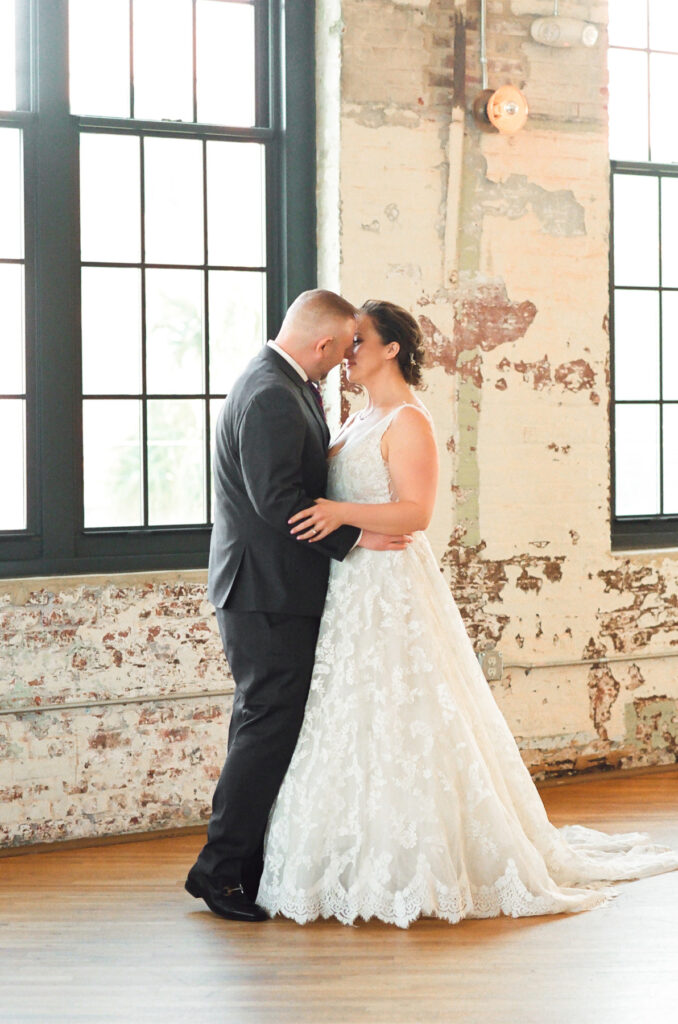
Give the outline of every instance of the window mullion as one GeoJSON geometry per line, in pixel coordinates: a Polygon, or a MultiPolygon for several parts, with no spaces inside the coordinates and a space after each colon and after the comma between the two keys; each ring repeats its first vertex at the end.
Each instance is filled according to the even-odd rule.
{"type": "Polygon", "coordinates": [[[145,202],[146,197],[145,182],[145,146],[143,137],[140,141],[140,232],[141,254],[141,365],[141,415],[142,419],[141,428],[142,505],[143,519],[143,525],[148,527],[149,519],[149,505],[148,456],[148,422],[147,383],[147,329],[146,306],[146,276],[145,261],[146,257],[145,202]]]}
{"type": "Polygon", "coordinates": [[[35,193],[36,259],[36,315],[37,349],[40,355],[37,385],[42,491],[41,526],[45,559],[74,555],[75,533],[80,524],[76,511],[81,488],[77,469],[81,456],[81,413],[79,399],[80,366],[79,339],[79,220],[77,204],[78,163],[77,132],[68,107],[68,25],[66,0],[54,0],[37,4],[37,34],[39,57],[37,80],[36,185],[35,193]]]}
{"type": "Polygon", "coordinates": [[[660,310],[659,331],[659,363],[658,367],[659,381],[659,395],[660,399],[659,410],[660,463],[659,467],[660,477],[660,510],[663,515],[665,511],[664,491],[665,489],[664,472],[665,459],[664,452],[664,416],[667,403],[664,397],[664,333],[663,329],[664,311],[664,296],[662,290],[659,297],[660,310]]]}
{"type": "MultiPolygon", "coordinates": [[[[282,51],[286,54],[286,76],[279,100],[280,106],[273,123],[286,128],[279,133],[281,157],[276,163],[276,170],[280,175],[278,186],[284,198],[280,241],[284,248],[283,263],[285,274],[282,289],[282,311],[303,290],[315,286],[317,279],[316,216],[316,161],[315,134],[308,131],[307,126],[314,123],[315,103],[315,66],[309,55],[314,53],[315,28],[314,19],[302,3],[287,3],[281,23],[275,26],[283,35],[282,51]]],[[[269,267],[274,257],[271,253],[268,258],[269,267]]]]}

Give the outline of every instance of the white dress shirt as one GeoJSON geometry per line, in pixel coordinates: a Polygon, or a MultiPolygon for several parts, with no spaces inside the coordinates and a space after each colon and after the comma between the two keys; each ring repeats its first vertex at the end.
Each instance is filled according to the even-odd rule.
{"type": "Polygon", "coordinates": [[[302,367],[295,361],[293,357],[284,350],[273,340],[268,340],[267,345],[275,351],[297,372],[304,382],[308,381],[309,377],[302,367]]]}

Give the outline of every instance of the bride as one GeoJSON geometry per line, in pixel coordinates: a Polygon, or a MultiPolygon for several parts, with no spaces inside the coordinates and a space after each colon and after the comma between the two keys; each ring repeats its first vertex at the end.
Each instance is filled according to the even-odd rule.
{"type": "Polygon", "coordinates": [[[406,550],[386,553],[356,547],[343,562],[333,561],[305,717],[293,758],[269,819],[265,843],[265,863],[257,900],[271,915],[278,913],[302,923],[331,915],[346,924],[373,917],[404,927],[420,916],[436,916],[454,923],[465,917],[528,916],[589,909],[607,901],[611,893],[599,883],[638,877],[678,868],[678,853],[650,844],[644,834],[609,835],[576,825],[558,829],[550,824],[537,791],[486,682],[459,613],[424,534],[433,510],[437,479],[437,457],[430,415],[410,388],[420,380],[423,345],[418,323],[404,310],[388,302],[369,301],[363,306],[347,371],[350,381],[367,389],[369,405],[345,424],[330,450],[329,496],[290,520],[291,531],[299,538],[318,540],[344,523],[384,533],[413,535],[406,550]]]}

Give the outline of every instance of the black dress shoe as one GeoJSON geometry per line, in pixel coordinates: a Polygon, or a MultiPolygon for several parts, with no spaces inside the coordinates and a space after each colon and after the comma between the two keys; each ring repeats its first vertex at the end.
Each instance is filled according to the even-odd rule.
{"type": "Polygon", "coordinates": [[[265,910],[247,897],[241,885],[233,886],[227,886],[213,882],[194,868],[189,871],[185,884],[185,889],[195,898],[202,898],[212,912],[224,918],[231,920],[258,922],[268,919],[268,915],[265,910]]]}

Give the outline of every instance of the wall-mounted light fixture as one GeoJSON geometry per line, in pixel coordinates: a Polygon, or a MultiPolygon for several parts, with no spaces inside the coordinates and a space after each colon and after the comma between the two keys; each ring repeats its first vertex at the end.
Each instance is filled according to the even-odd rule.
{"type": "Polygon", "coordinates": [[[511,85],[505,85],[494,91],[490,89],[485,90],[477,96],[473,104],[473,114],[477,124],[484,131],[491,132],[498,131],[504,134],[515,134],[525,125],[528,115],[528,106],[524,95],[515,87],[511,85]]]}
{"type": "Polygon", "coordinates": [[[474,100],[472,111],[474,119],[481,130],[490,133],[515,134],[525,125],[528,115],[528,105],[525,97],[519,89],[511,85],[505,85],[496,90],[488,88],[486,44],[486,0],[481,0],[480,35],[481,62],[483,91],[474,100]]]}

